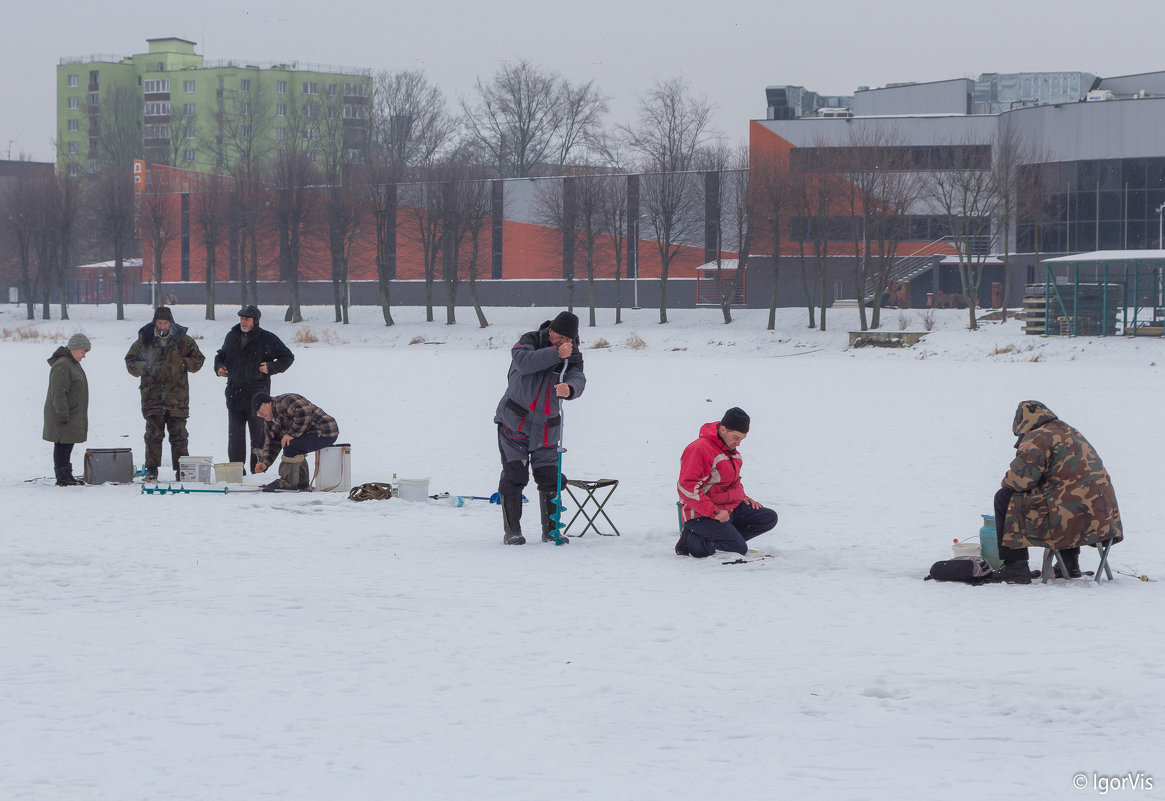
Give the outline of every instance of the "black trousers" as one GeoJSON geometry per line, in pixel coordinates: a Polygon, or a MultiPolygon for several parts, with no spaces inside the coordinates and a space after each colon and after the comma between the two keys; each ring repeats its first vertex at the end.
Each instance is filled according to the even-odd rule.
{"type": "Polygon", "coordinates": [[[60,469],[70,466],[71,462],[71,455],[74,448],[74,443],[58,443],[54,443],[53,455],[54,469],[60,469]]]}
{"type": "Polygon", "coordinates": [[[264,447],[266,438],[265,425],[263,419],[254,414],[248,415],[239,415],[228,409],[228,460],[234,462],[243,462],[249,465],[249,471],[253,473],[257,458],[254,451],[264,447]],[[247,436],[249,430],[251,449],[247,448],[247,436]]]}

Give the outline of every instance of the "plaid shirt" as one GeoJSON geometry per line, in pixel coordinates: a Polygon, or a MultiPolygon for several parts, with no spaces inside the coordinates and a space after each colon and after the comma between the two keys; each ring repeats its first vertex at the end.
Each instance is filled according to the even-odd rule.
{"type": "Polygon", "coordinates": [[[265,446],[257,460],[266,464],[271,464],[282,449],[281,442],[283,436],[288,435],[293,439],[309,434],[324,437],[340,435],[336,420],[299,394],[289,393],[272,397],[272,420],[265,422],[266,437],[265,446]]]}

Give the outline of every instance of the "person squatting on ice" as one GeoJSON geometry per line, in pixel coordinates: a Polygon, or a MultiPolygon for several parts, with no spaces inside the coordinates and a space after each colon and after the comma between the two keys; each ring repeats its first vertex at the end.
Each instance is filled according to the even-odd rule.
{"type": "Polygon", "coordinates": [[[251,405],[254,395],[260,392],[269,394],[271,390],[271,376],[286,371],[294,361],[294,355],[273,332],[260,328],[260,310],[253,305],[246,305],[238,313],[239,323],[228,331],[222,346],[218,351],[214,363],[216,374],[227,379],[225,392],[228,415],[228,461],[243,462],[247,459],[247,433],[250,437],[249,470],[255,472],[256,452],[262,449],[265,435],[263,421],[253,414],[251,405]]]}
{"type": "Polygon", "coordinates": [[[338,437],[339,429],[335,419],[302,396],[292,393],[275,396],[260,392],[252,398],[253,413],[265,421],[265,444],[254,467],[254,473],[264,473],[282,449],[283,453],[279,468],[279,478],[264,487],[264,491],[289,490],[306,490],[310,488],[309,469],[304,455],[333,445],[338,437]]]}
{"type": "Polygon", "coordinates": [[[560,402],[577,398],[583,393],[586,382],[578,333],[579,317],[565,310],[537,329],[524,334],[512,349],[507,390],[499,402],[495,415],[502,468],[499,484],[505,544],[525,544],[520,522],[522,514],[522,491],[528,483],[531,470],[538,490],[543,542],[552,541],[554,504],[558,489],[558,446],[561,440],[560,402]],[[565,376],[559,381],[564,359],[566,363],[565,376]]]}
{"type": "Polygon", "coordinates": [[[180,457],[188,455],[188,434],[186,423],[189,416],[190,395],[188,373],[198,372],[206,360],[186,328],[174,322],[171,310],[164,305],[154,310],[153,321],[140,329],[136,340],[125,356],[126,369],[131,375],[140,378],[141,411],[145,421],[145,453],[146,481],[156,481],[161,460],[163,438],[168,428],[173,470],[178,473],[180,457]]]}
{"type": "Polygon", "coordinates": [[[1030,584],[1028,540],[1037,540],[1060,551],[1071,578],[1080,577],[1079,558],[1080,546],[1112,539],[1119,543],[1123,538],[1123,530],[1112,481],[1098,454],[1080,432],[1062,421],[1045,405],[1037,400],[1019,402],[1011,429],[1017,437],[1016,454],[994,498],[998,551],[1004,565],[991,576],[993,581],[1014,584],[1030,584]]]}
{"type": "Polygon", "coordinates": [[[734,407],[726,411],[719,422],[711,422],[701,426],[699,438],[687,446],[683,451],[677,488],[681,504],[682,530],[675,546],[676,554],[704,558],[719,550],[744,555],[748,552],[747,541],[774,528],[777,522],[777,513],[746,495],[740,479],[742,459],[737,449],[748,433],[751,419],[741,408],[734,407]]]}
{"type": "Polygon", "coordinates": [[[70,337],[66,346],[58,347],[48,360],[51,369],[44,410],[43,439],[54,444],[53,456],[56,486],[73,486],[83,484],[72,473],[71,454],[76,443],[86,442],[87,436],[88,387],[86,374],[80,363],[92,348],[88,336],[78,333],[70,337]]]}

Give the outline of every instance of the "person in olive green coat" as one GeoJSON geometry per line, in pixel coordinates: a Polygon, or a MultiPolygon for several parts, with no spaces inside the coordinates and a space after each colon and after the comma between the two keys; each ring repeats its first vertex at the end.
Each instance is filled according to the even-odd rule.
{"type": "Polygon", "coordinates": [[[80,363],[91,349],[90,340],[83,334],[73,334],[66,346],[58,348],[48,360],[51,367],[49,383],[44,409],[43,439],[54,444],[53,458],[57,486],[74,486],[83,483],[74,477],[72,472],[71,457],[74,444],[86,441],[88,428],[88,391],[86,375],[80,363]]]}
{"type": "Polygon", "coordinates": [[[140,379],[141,410],[145,421],[145,464],[147,481],[157,480],[162,456],[163,439],[168,429],[173,470],[178,473],[180,457],[188,455],[188,433],[186,425],[189,414],[190,395],[188,374],[199,371],[205,359],[197,344],[184,327],[174,322],[171,310],[164,305],[155,309],[152,321],[140,329],[138,337],[125,356],[126,371],[140,379]]]}

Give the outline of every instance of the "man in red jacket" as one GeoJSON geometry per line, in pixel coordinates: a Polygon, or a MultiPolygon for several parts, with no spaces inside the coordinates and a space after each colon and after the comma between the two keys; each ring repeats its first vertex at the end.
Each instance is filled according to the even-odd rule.
{"type": "Polygon", "coordinates": [[[719,422],[708,423],[701,427],[699,438],[687,446],[682,454],[680,474],[677,488],[681,503],[682,532],[675,546],[675,554],[707,557],[719,550],[744,555],[748,550],[746,541],[772,529],[777,524],[777,514],[746,495],[740,480],[742,461],[737,449],[749,431],[750,418],[741,408],[733,407],[727,411],[719,422]]]}

